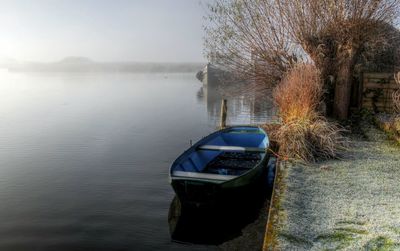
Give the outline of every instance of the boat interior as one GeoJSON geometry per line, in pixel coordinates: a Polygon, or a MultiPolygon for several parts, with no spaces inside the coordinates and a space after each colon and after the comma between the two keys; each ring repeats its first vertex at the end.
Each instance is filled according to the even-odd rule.
{"type": "Polygon", "coordinates": [[[269,142],[265,132],[256,127],[233,127],[228,129],[218,132],[207,137],[199,142],[189,151],[183,154],[174,164],[172,171],[173,176],[204,179],[227,180],[232,179],[243,174],[253,168],[262,160],[266,153],[269,142]]]}

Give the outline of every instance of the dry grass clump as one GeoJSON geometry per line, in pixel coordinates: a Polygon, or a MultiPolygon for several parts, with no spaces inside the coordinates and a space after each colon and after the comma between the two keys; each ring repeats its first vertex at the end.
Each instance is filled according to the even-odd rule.
{"type": "Polygon", "coordinates": [[[389,137],[400,143],[400,116],[394,116],[390,114],[377,114],[375,118],[375,123],[385,132],[386,132],[389,137]]]}
{"type": "Polygon", "coordinates": [[[279,154],[286,158],[293,158],[302,160],[308,162],[312,162],[320,158],[325,159],[338,157],[342,151],[346,148],[348,141],[342,134],[344,130],[337,124],[329,121],[317,112],[322,96],[322,87],[319,71],[312,65],[306,64],[302,64],[293,68],[276,88],[274,91],[274,99],[279,109],[279,113],[282,123],[281,127],[275,131],[273,136],[279,143],[279,154]]]}
{"type": "Polygon", "coordinates": [[[328,121],[323,116],[318,116],[309,119],[297,120],[294,119],[287,123],[282,124],[279,130],[277,130],[274,136],[279,141],[279,154],[286,158],[293,158],[302,160],[306,162],[313,162],[317,159],[326,159],[339,157],[342,151],[345,150],[348,143],[347,139],[342,135],[343,129],[336,124],[328,121]]]}

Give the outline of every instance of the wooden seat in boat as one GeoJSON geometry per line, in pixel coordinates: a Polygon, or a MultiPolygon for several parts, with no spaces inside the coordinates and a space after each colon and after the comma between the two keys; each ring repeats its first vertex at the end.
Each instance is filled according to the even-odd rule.
{"type": "Polygon", "coordinates": [[[174,172],[172,174],[176,177],[195,178],[207,179],[212,180],[224,180],[224,181],[232,179],[238,177],[235,175],[225,175],[217,174],[205,173],[195,172],[177,171],[172,171],[174,172]]]}

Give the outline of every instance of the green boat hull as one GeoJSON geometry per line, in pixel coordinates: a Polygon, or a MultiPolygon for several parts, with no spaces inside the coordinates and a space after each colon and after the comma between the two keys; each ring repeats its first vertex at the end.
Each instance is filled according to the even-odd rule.
{"type": "Polygon", "coordinates": [[[249,196],[253,196],[257,191],[261,182],[265,182],[263,178],[267,171],[267,166],[269,155],[266,155],[254,168],[242,175],[234,179],[222,182],[218,181],[192,178],[194,179],[172,179],[171,184],[178,198],[184,206],[193,206],[197,207],[212,206],[220,204],[233,203],[242,201],[245,198],[249,196]]]}

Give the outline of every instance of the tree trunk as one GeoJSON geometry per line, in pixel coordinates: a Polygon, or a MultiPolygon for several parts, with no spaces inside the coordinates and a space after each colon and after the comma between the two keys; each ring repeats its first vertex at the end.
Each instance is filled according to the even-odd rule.
{"type": "Polygon", "coordinates": [[[325,116],[333,116],[335,82],[337,74],[337,60],[336,53],[338,49],[336,48],[332,38],[328,36],[329,37],[321,37],[317,42],[314,40],[307,41],[303,46],[308,54],[314,62],[316,66],[320,71],[323,84],[323,89],[324,93],[321,101],[324,103],[325,108],[323,112],[325,116]],[[322,43],[325,46],[321,46],[322,43]]]}
{"type": "Polygon", "coordinates": [[[328,116],[332,115],[339,119],[347,119],[349,114],[349,110],[351,98],[351,91],[354,67],[362,51],[362,46],[352,41],[348,41],[343,43],[339,43],[330,37],[320,38],[316,44],[314,40],[310,41],[303,46],[315,63],[317,67],[321,72],[321,76],[324,82],[324,99],[328,116]],[[322,43],[324,46],[320,46],[322,43]]]}
{"type": "Polygon", "coordinates": [[[354,66],[353,61],[354,61],[350,56],[349,58],[343,59],[342,63],[338,66],[337,77],[335,86],[334,101],[333,114],[336,118],[341,119],[346,119],[348,118],[350,102],[351,94],[352,78],[352,74],[354,66]]]}

